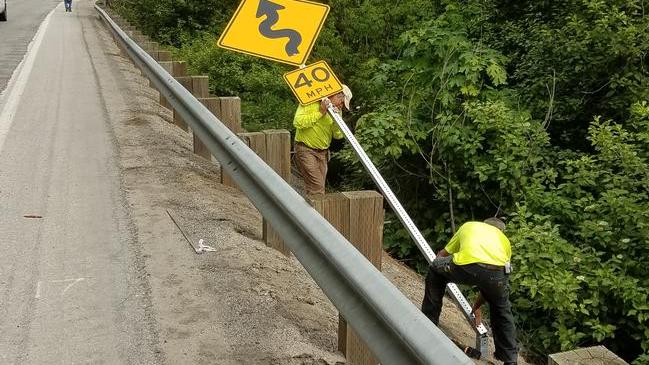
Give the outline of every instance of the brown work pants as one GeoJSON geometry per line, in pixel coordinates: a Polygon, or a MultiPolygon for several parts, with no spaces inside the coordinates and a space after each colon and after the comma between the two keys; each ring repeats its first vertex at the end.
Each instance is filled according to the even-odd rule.
{"type": "Polygon", "coordinates": [[[300,142],[295,144],[295,153],[296,163],[298,170],[302,176],[305,186],[305,190],[307,194],[325,194],[325,184],[329,152],[328,150],[318,150],[310,148],[300,142]]]}

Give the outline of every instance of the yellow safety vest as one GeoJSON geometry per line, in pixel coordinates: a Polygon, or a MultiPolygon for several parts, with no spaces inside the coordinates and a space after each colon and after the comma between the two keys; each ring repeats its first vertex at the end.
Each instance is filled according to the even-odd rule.
{"type": "Polygon", "coordinates": [[[453,262],[457,265],[465,265],[475,263],[481,263],[502,266],[511,260],[511,247],[510,242],[503,232],[497,228],[488,224],[480,222],[465,222],[458,230],[445,247],[446,251],[453,255],[453,262]]]}
{"type": "Polygon", "coordinates": [[[308,147],[316,149],[328,149],[330,145],[332,138],[339,139],[343,138],[344,136],[339,128],[328,113],[323,115],[320,112],[320,103],[316,102],[303,106],[299,106],[296,111],[293,124],[296,129],[295,141],[304,143],[308,147]]]}

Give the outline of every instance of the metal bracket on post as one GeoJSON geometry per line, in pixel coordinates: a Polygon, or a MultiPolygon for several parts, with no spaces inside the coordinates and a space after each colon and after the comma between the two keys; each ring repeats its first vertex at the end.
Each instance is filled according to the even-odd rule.
{"type": "MultiPolygon", "coordinates": [[[[327,109],[329,114],[333,118],[360,159],[361,162],[383,194],[383,195],[408,231],[414,241],[429,263],[432,263],[436,256],[431,248],[408,214],[394,194],[391,189],[373,163],[333,105],[329,104],[327,109]]],[[[447,285],[447,291],[458,306],[463,311],[465,317],[474,329],[476,333],[476,349],[484,356],[488,354],[488,336],[486,327],[482,324],[475,326],[474,321],[475,317],[472,313],[472,307],[454,282],[447,285]]]]}

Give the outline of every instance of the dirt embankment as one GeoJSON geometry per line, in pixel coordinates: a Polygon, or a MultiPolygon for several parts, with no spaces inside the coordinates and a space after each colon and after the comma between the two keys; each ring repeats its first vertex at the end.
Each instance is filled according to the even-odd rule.
{"type": "MultiPolygon", "coordinates": [[[[243,194],[219,184],[219,171],[217,166],[192,154],[190,135],[171,124],[171,113],[158,104],[158,95],[128,60],[121,55],[107,32],[97,27],[103,43],[103,51],[111,64],[111,76],[119,90],[125,108],[111,119],[118,148],[122,182],[128,203],[144,265],[143,275],[148,277],[152,307],[151,311],[157,323],[160,355],[168,364],[337,364],[346,361],[336,349],[337,311],[294,257],[288,258],[265,246],[261,240],[261,216],[243,194]],[[217,252],[195,255],[167,214],[170,209],[179,224],[193,240],[204,239],[205,244],[215,247],[217,252]]],[[[385,254],[384,274],[419,307],[423,294],[423,279],[385,254]]],[[[441,328],[453,338],[471,345],[474,340],[473,332],[460,313],[451,303],[447,301],[441,320],[441,328]]]]}

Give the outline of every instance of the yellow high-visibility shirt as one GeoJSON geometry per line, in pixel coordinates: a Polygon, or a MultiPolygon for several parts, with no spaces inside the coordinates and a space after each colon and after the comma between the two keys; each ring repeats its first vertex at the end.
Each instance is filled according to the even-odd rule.
{"type": "Polygon", "coordinates": [[[453,255],[453,262],[457,265],[465,265],[475,263],[481,263],[502,266],[511,260],[511,247],[510,242],[503,232],[497,228],[488,224],[481,222],[465,222],[458,230],[445,247],[446,251],[453,255]]]}
{"type": "Polygon", "coordinates": [[[330,145],[332,138],[339,139],[344,137],[342,132],[332,118],[327,114],[322,115],[320,112],[320,103],[316,102],[304,106],[300,105],[296,111],[293,124],[296,129],[295,141],[304,143],[308,147],[316,149],[328,149],[330,145]]]}

